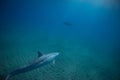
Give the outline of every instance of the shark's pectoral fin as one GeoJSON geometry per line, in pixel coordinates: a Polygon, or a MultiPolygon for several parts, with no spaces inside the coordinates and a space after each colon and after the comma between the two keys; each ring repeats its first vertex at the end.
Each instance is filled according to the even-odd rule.
{"type": "Polygon", "coordinates": [[[55,60],[53,60],[52,63],[55,64],[55,60]]]}
{"type": "Polygon", "coordinates": [[[38,53],[38,57],[41,57],[43,55],[39,50],[38,53]]]}

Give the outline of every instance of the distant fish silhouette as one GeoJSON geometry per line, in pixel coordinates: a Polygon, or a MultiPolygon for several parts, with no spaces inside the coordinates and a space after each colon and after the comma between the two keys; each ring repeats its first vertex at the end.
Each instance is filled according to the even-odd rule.
{"type": "Polygon", "coordinates": [[[68,22],[64,22],[63,24],[67,26],[71,26],[72,24],[68,22]]]}

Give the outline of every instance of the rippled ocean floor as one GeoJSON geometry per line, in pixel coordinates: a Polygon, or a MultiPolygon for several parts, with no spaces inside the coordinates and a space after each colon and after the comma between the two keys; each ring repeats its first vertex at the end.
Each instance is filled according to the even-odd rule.
{"type": "Polygon", "coordinates": [[[79,39],[73,38],[66,38],[64,37],[62,38],[58,36],[46,35],[39,35],[39,38],[38,36],[30,35],[19,36],[11,35],[3,36],[2,35],[2,39],[0,41],[0,72],[1,74],[5,74],[10,72],[32,61],[37,58],[37,51],[39,50],[44,54],[46,54],[50,52],[58,51],[61,53],[60,54],[56,59],[56,60],[55,64],[49,63],[51,64],[46,65],[35,70],[12,77],[11,80],[120,80],[120,71],[119,66],[120,68],[119,61],[119,60],[117,56],[113,56],[114,52],[115,51],[105,47],[100,47],[100,45],[94,44],[91,42],[87,43],[79,39]]]}

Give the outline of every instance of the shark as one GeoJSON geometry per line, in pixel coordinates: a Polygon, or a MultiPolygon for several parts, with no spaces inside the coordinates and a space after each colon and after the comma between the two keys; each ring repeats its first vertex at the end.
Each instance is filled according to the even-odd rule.
{"type": "Polygon", "coordinates": [[[59,52],[54,52],[46,54],[42,54],[39,50],[38,53],[38,58],[36,59],[32,62],[19,68],[15,70],[14,70],[6,75],[3,80],[8,80],[12,77],[16,75],[30,71],[31,71],[38,68],[43,66],[51,62],[55,63],[55,59],[59,54],[59,52]]]}
{"type": "Polygon", "coordinates": [[[69,22],[63,22],[64,25],[68,26],[72,26],[73,24],[69,22]]]}

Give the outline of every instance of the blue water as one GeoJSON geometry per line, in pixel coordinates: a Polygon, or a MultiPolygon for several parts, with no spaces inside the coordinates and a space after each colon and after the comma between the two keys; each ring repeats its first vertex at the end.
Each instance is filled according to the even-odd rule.
{"type": "Polygon", "coordinates": [[[108,7],[102,5],[98,6],[85,2],[70,1],[58,0],[38,0],[34,1],[30,0],[19,0],[21,1],[13,0],[9,1],[2,1],[2,12],[0,28],[0,74],[6,74],[32,61],[37,58],[37,51],[40,50],[44,54],[48,54],[46,53],[57,51],[61,53],[56,59],[56,61],[54,65],[51,63],[45,66],[35,70],[12,77],[11,80],[120,80],[120,58],[119,60],[120,52],[120,10],[119,6],[115,6],[113,5],[108,7]]]}

